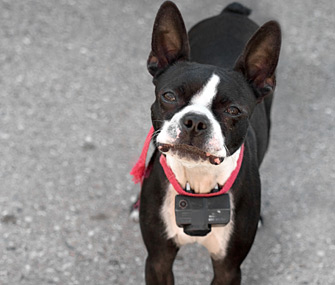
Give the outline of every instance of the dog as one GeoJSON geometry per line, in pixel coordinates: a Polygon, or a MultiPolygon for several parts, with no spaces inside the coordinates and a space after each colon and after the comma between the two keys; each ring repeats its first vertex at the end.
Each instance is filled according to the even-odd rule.
{"type": "Polygon", "coordinates": [[[167,1],[162,4],[155,19],[152,36],[152,47],[147,63],[148,72],[153,76],[156,98],[151,107],[151,113],[153,129],[151,133],[155,149],[143,175],[140,202],[140,228],[148,254],[145,266],[145,284],[174,284],[172,265],[181,245],[197,242],[207,248],[211,256],[214,274],[212,284],[241,284],[241,265],[253,243],[260,218],[261,183],[259,169],[269,144],[270,122],[270,112],[276,81],[275,73],[279,57],[281,42],[281,30],[278,22],[270,21],[259,27],[248,18],[250,10],[238,3],[230,4],[217,16],[201,21],[187,33],[180,11],[173,2],[167,1]]]}

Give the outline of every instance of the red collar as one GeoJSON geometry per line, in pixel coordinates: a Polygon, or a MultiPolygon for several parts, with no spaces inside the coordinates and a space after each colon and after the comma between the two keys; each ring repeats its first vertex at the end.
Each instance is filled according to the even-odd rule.
{"type": "MultiPolygon", "coordinates": [[[[160,156],[160,162],[163,169],[167,178],[177,192],[182,195],[197,197],[208,197],[221,195],[229,191],[233,185],[240,170],[243,159],[244,149],[244,143],[241,147],[241,149],[237,163],[237,165],[224,185],[219,191],[214,193],[200,194],[191,193],[187,192],[181,187],[176,178],[170,167],[167,165],[165,156],[163,155],[160,156]]],[[[146,170],[145,164],[148,150],[155,128],[151,127],[144,144],[140,157],[135,165],[131,171],[130,174],[134,176],[132,180],[136,183],[143,182],[146,170]]]]}
{"type": "Polygon", "coordinates": [[[160,160],[161,166],[162,166],[166,176],[169,181],[177,192],[181,195],[196,197],[209,197],[221,195],[226,193],[230,190],[234,183],[241,167],[244,151],[244,144],[243,144],[238,158],[236,167],[235,168],[226,182],[223,186],[218,192],[202,194],[190,193],[186,191],[181,187],[174,174],[170,167],[167,164],[166,159],[164,155],[161,155],[160,160]]]}

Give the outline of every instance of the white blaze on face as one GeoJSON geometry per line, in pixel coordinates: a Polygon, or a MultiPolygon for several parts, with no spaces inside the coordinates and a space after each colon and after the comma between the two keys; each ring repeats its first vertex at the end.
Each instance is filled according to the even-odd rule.
{"type": "Polygon", "coordinates": [[[208,81],[201,91],[192,98],[191,103],[192,104],[197,105],[201,105],[210,108],[215,97],[217,93],[217,87],[220,82],[220,77],[215,74],[213,74],[208,81]]]}

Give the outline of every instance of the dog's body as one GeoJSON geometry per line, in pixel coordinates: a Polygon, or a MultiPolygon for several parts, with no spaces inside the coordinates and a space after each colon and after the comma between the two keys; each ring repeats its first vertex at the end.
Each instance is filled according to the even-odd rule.
{"type": "Polygon", "coordinates": [[[140,221],[142,234],[148,253],[146,264],[146,284],[173,284],[172,264],[180,246],[189,243],[197,242],[205,246],[211,254],[214,272],[213,284],[239,284],[241,279],[240,265],[248,253],[254,240],[260,215],[260,179],[258,170],[266,151],[269,142],[270,112],[273,91],[275,86],[275,70],[278,60],[280,45],[280,28],[276,22],[267,23],[253,35],[257,29],[257,25],[247,18],[248,10],[239,4],[231,4],[219,15],[197,24],[189,33],[189,42],[180,13],[173,3],[167,2],[162,5],[157,15],[154,27],[151,52],[148,61],[149,72],[153,75],[156,88],[156,100],[152,106],[152,121],[155,132],[155,143],[157,147],[148,165],[150,172],[144,180],[141,193],[140,221]],[[184,188],[188,186],[196,193],[209,193],[218,185],[223,186],[235,168],[243,145],[244,149],[242,166],[232,188],[228,191],[231,207],[231,221],[225,226],[215,227],[205,236],[189,236],[176,223],[174,207],[176,191],[167,179],[158,159],[163,153],[179,184],[184,188]]]}

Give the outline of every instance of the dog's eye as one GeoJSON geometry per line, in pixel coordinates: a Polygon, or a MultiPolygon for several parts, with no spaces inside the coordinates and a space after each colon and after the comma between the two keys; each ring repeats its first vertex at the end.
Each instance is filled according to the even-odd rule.
{"type": "Polygon", "coordinates": [[[232,106],[228,107],[225,111],[227,113],[232,116],[236,116],[240,114],[241,112],[238,108],[234,106],[232,106]]]}
{"type": "Polygon", "coordinates": [[[176,102],[177,99],[174,93],[170,92],[165,92],[167,93],[163,93],[162,96],[163,100],[170,103],[170,102],[172,103],[176,102]]]}

